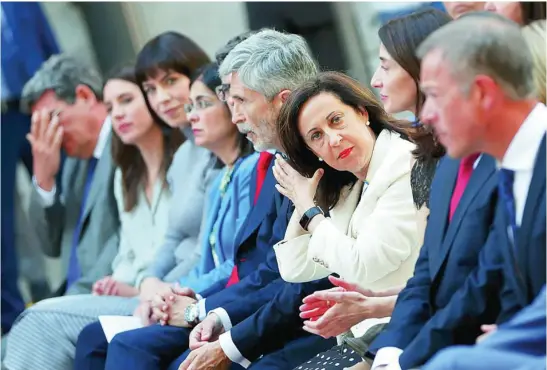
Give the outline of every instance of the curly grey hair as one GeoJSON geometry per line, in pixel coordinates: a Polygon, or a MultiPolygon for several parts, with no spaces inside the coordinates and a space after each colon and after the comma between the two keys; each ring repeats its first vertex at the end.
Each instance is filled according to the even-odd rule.
{"type": "Polygon", "coordinates": [[[29,112],[31,107],[47,90],[53,90],[58,98],[70,104],[74,103],[76,96],[76,87],[79,85],[87,85],[94,93],[98,99],[102,99],[102,92],[103,82],[102,78],[98,72],[74,58],[66,54],[58,54],[52,56],[42,64],[40,68],[34,75],[25,85],[22,92],[21,105],[21,111],[29,112]]]}

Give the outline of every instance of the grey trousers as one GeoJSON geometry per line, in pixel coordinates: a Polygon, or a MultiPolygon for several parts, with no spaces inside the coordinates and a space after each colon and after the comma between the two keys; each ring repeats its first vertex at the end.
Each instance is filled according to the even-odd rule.
{"type": "Polygon", "coordinates": [[[20,315],[8,336],[4,366],[9,370],[72,370],[76,343],[79,334],[84,327],[98,320],[98,315],[131,315],[139,303],[138,298],[132,298],[86,295],[67,296],[48,299],[40,302],[26,310],[20,315]]]}

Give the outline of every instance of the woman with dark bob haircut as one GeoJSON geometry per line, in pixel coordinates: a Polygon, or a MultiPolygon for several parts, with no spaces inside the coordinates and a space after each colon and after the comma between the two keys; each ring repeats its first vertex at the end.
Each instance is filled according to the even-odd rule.
{"type": "MultiPolygon", "coordinates": [[[[411,182],[411,171],[416,161],[413,152],[417,146],[400,134],[401,128],[410,126],[407,122],[397,120],[388,115],[372,92],[348,76],[335,72],[324,72],[294,91],[282,107],[278,121],[279,136],[288,162],[278,156],[274,168],[278,190],[293,201],[295,209],[284,238],[275,247],[280,273],[284,280],[291,282],[303,282],[315,280],[336,273],[346,280],[359,283],[376,292],[385,291],[390,295],[393,287],[402,287],[412,275],[423,239],[426,215],[418,212],[411,182]]],[[[339,362],[341,368],[350,362],[339,362]]],[[[384,317],[385,312],[378,312],[379,317],[384,317]]],[[[305,326],[305,330],[315,332],[305,326]]]]}

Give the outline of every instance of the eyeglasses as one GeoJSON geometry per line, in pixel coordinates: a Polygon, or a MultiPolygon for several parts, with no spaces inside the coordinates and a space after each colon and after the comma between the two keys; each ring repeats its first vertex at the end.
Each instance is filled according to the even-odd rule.
{"type": "Polygon", "coordinates": [[[209,101],[200,99],[196,101],[196,104],[185,104],[184,106],[184,110],[186,114],[190,114],[195,108],[197,112],[205,109],[214,105],[214,103],[209,101]]]}
{"type": "Polygon", "coordinates": [[[230,84],[221,84],[215,88],[215,93],[216,91],[217,96],[222,102],[226,102],[229,96],[230,84]]]}

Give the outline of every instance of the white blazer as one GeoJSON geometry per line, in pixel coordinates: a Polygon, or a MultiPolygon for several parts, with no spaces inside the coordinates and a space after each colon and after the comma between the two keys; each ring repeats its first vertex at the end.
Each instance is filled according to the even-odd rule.
{"type": "MultiPolygon", "coordinates": [[[[323,278],[333,273],[338,273],[345,280],[358,283],[364,287],[374,290],[380,290],[404,284],[413,274],[416,260],[423,241],[426,213],[417,211],[413,201],[410,178],[411,166],[415,162],[411,153],[415,145],[403,139],[397,134],[385,130],[378,136],[373,152],[367,176],[368,187],[364,187],[363,181],[358,181],[351,190],[343,195],[338,203],[330,212],[330,217],[322,221],[316,228],[313,235],[307,233],[290,240],[283,240],[274,246],[281,276],[287,282],[306,282],[323,278]]],[[[299,223],[295,212],[289,223],[299,223]]]]}

